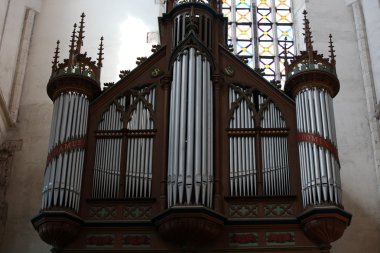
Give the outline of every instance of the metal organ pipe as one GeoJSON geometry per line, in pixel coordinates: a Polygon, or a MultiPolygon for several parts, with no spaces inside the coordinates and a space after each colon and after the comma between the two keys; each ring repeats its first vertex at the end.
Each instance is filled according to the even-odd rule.
{"type": "Polygon", "coordinates": [[[297,127],[300,134],[309,138],[309,141],[303,138],[299,142],[299,148],[301,165],[302,186],[303,200],[304,206],[315,205],[326,203],[341,204],[341,189],[339,171],[339,165],[336,153],[332,153],[332,150],[336,150],[336,142],[334,121],[333,114],[332,99],[329,93],[323,89],[314,87],[303,90],[298,93],[296,97],[297,117],[297,127]]]}
{"type": "MultiPolygon", "coordinates": [[[[121,154],[122,138],[98,138],[96,144],[96,154],[94,170],[93,187],[93,198],[114,198],[118,196],[120,179],[120,162],[121,154]]],[[[116,104],[112,103],[105,112],[101,121],[98,127],[98,131],[116,131],[122,129],[123,126],[121,113],[117,109],[116,104]]],[[[120,97],[117,101],[121,106],[125,106],[126,101],[126,97],[120,97]]]]}
{"type": "Polygon", "coordinates": [[[51,133],[49,143],[49,157],[46,168],[43,187],[41,208],[45,209],[53,207],[59,207],[73,209],[78,212],[79,207],[80,185],[82,180],[82,176],[84,153],[84,147],[79,146],[69,150],[59,151],[66,142],[81,142],[86,133],[86,128],[84,127],[87,122],[88,106],[88,96],[72,91],[62,93],[55,99],[53,112],[51,133]],[[75,130],[81,125],[80,135],[75,130]]]}
{"type": "MultiPolygon", "coordinates": [[[[151,196],[152,161],[153,144],[153,137],[136,137],[132,136],[128,138],[127,151],[126,176],[126,180],[125,197],[143,198],[151,196]]],[[[135,111],[132,113],[131,118],[126,129],[136,131],[153,129],[154,125],[150,117],[150,113],[142,101],[137,101],[137,97],[130,95],[130,99],[131,103],[135,102],[137,103],[135,111]]],[[[143,98],[154,108],[155,100],[155,89],[151,89],[143,98]]],[[[138,92],[142,92],[145,90],[143,89],[138,92]]]]}
{"type": "Polygon", "coordinates": [[[202,142],[202,131],[199,130],[202,129],[202,122],[201,118],[202,114],[202,89],[201,91],[202,83],[202,56],[197,51],[196,58],[196,81],[195,88],[196,86],[195,97],[196,101],[195,102],[195,145],[194,152],[195,150],[194,158],[195,162],[194,167],[194,176],[195,198],[195,204],[200,204],[200,196],[202,185],[202,171],[201,167],[202,151],[201,140],[202,142]]]}
{"type": "MultiPolygon", "coordinates": [[[[288,195],[290,191],[289,171],[288,158],[287,137],[273,136],[262,136],[263,169],[264,189],[264,195],[288,195]]],[[[263,118],[261,124],[263,128],[279,129],[286,128],[286,124],[282,117],[281,113],[274,103],[269,101],[266,109],[263,113],[263,118]]],[[[267,98],[260,95],[259,98],[259,104],[262,105],[267,98]]]]}
{"type": "MultiPolygon", "coordinates": [[[[251,196],[256,195],[256,170],[255,147],[255,136],[231,136],[229,145],[230,149],[230,190],[232,196],[251,196]]],[[[290,193],[287,142],[287,137],[271,136],[261,136],[261,151],[263,163],[263,181],[264,179],[263,191],[265,195],[286,195],[290,193]]],[[[266,98],[259,94],[252,93],[248,97],[246,89],[233,84],[229,91],[229,97],[230,111],[232,104],[242,96],[240,93],[246,93],[244,98],[233,112],[233,116],[230,122],[230,130],[242,128],[252,129],[255,125],[252,117],[252,113],[248,107],[248,102],[254,103],[254,96],[257,96],[258,105],[261,107],[266,103],[268,103],[267,107],[263,112],[261,123],[261,128],[286,128],[286,124],[282,117],[281,113],[274,103],[266,101],[266,98]]]]}
{"type": "Polygon", "coordinates": [[[186,204],[198,204],[212,207],[212,201],[213,175],[212,118],[212,86],[210,78],[210,64],[193,47],[182,52],[178,57],[173,67],[173,82],[171,91],[170,108],[172,108],[170,114],[168,170],[168,207],[172,206],[186,204]]]}

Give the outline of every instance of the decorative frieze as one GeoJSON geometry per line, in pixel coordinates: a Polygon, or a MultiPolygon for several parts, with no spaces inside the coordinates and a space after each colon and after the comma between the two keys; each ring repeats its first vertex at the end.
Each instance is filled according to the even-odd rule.
{"type": "Polygon", "coordinates": [[[229,208],[229,216],[235,218],[252,218],[257,217],[258,212],[258,208],[257,205],[252,204],[248,204],[246,205],[231,205],[229,208]]]}
{"type": "Polygon", "coordinates": [[[264,206],[264,215],[270,217],[283,217],[290,216],[294,215],[294,212],[292,204],[269,204],[264,206]]]}
{"type": "Polygon", "coordinates": [[[113,247],[115,243],[115,236],[112,234],[95,234],[93,235],[88,235],[86,240],[87,246],[88,247],[113,247]]]}
{"type": "Polygon", "coordinates": [[[295,245],[295,239],[294,232],[267,232],[266,235],[266,244],[270,246],[285,245],[295,245]]]}
{"type": "Polygon", "coordinates": [[[130,205],[123,208],[123,217],[129,220],[141,220],[150,219],[152,210],[151,206],[142,206],[130,205]]]}
{"type": "Polygon", "coordinates": [[[107,220],[112,219],[116,217],[118,212],[117,211],[117,207],[111,206],[109,207],[91,207],[90,210],[90,217],[96,219],[103,219],[107,220]]]}
{"type": "Polygon", "coordinates": [[[150,235],[142,234],[128,234],[123,237],[123,246],[126,247],[149,247],[151,242],[151,237],[150,235]]]}
{"type": "Polygon", "coordinates": [[[257,246],[258,244],[258,234],[256,233],[231,233],[229,236],[230,246],[240,247],[243,246],[257,246]]]}

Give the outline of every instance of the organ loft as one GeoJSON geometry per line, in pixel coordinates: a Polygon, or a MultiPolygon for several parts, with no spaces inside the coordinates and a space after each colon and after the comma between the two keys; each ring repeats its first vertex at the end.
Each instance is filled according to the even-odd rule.
{"type": "Polygon", "coordinates": [[[120,80],[101,89],[100,78],[103,56],[103,37],[100,43],[98,57],[95,62],[82,51],[84,34],[84,13],[78,26],[74,26],[68,58],[59,63],[59,43],[58,41],[47,91],[54,104],[52,123],[42,193],[41,210],[31,221],[43,241],[51,245],[53,253],[116,252],[289,252],[329,253],[332,243],[340,238],[351,220],[351,214],[343,209],[339,162],[332,100],[339,91],[339,81],[336,74],[334,48],[330,37],[330,57],[326,58],[314,51],[310,26],[306,13],[304,19],[304,37],[306,49],[297,56],[285,56],[286,82],[283,90],[263,77],[260,72],[251,68],[229,50],[227,34],[228,20],[223,17],[221,2],[214,0],[180,1],[168,0],[165,14],[159,18],[160,45],[154,47],[152,56],[140,60],[138,67],[131,71],[123,71],[120,80]]]}

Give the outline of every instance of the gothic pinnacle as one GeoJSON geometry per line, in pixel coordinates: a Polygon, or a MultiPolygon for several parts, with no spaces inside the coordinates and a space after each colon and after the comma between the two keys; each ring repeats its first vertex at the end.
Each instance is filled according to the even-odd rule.
{"type": "Polygon", "coordinates": [[[98,56],[99,56],[97,60],[98,60],[97,66],[100,68],[101,66],[102,68],[102,60],[104,59],[103,56],[103,49],[104,51],[103,45],[104,47],[103,43],[104,37],[102,36],[100,40],[101,41],[99,47],[99,51],[98,56]]]}
{"type": "Polygon", "coordinates": [[[84,11],[81,16],[81,20],[80,22],[78,34],[77,39],[76,53],[77,55],[80,54],[81,48],[83,45],[83,40],[85,37],[83,36],[84,32],[84,21],[85,15],[84,11]]]}
{"type": "Polygon", "coordinates": [[[333,53],[335,53],[332,37],[331,33],[329,36],[329,47],[330,57],[330,61],[333,66],[335,66],[336,62],[335,57],[337,56],[333,53]]]}
{"type": "Polygon", "coordinates": [[[73,30],[70,42],[71,42],[70,46],[69,55],[69,63],[72,67],[74,64],[74,58],[75,48],[76,36],[76,32],[77,24],[75,23],[73,27],[74,27],[73,30]]]}
{"type": "Polygon", "coordinates": [[[288,66],[289,66],[288,62],[288,58],[287,51],[288,53],[287,42],[287,36],[285,36],[284,45],[284,60],[285,74],[287,74],[288,70],[288,66]]]}
{"type": "Polygon", "coordinates": [[[54,59],[52,63],[53,64],[52,67],[52,71],[58,70],[57,69],[58,65],[57,67],[59,56],[59,51],[60,53],[59,48],[60,50],[59,46],[60,42],[58,39],[56,43],[57,45],[55,49],[55,51],[53,59],[54,59]]]}
{"type": "Polygon", "coordinates": [[[304,20],[303,18],[304,24],[304,33],[303,35],[305,36],[304,41],[305,39],[306,50],[309,56],[309,60],[312,61],[313,61],[313,47],[312,42],[313,44],[312,38],[312,34],[310,26],[310,22],[307,17],[307,12],[305,9],[303,12],[304,16],[304,20]]]}

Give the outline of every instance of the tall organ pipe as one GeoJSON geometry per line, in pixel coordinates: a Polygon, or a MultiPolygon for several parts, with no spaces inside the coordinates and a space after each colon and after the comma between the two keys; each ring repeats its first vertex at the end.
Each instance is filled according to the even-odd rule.
{"type": "Polygon", "coordinates": [[[337,205],[341,205],[341,189],[339,171],[339,164],[337,156],[335,128],[333,115],[332,98],[329,92],[323,88],[312,87],[299,91],[296,96],[297,118],[297,127],[299,134],[299,142],[300,162],[302,181],[302,190],[304,206],[317,205],[327,203],[332,203],[337,205]]]}
{"type": "Polygon", "coordinates": [[[84,153],[83,139],[86,133],[86,128],[83,128],[87,122],[88,106],[89,105],[87,96],[77,92],[70,91],[61,93],[54,101],[54,105],[52,121],[52,125],[49,143],[49,154],[44,179],[41,208],[46,209],[54,207],[68,208],[78,211],[79,207],[80,184],[82,180],[82,176],[84,153]],[[63,146],[67,142],[73,142],[74,148],[67,151],[63,146]],[[81,126],[80,135],[78,131],[81,126]]]}
{"type": "Polygon", "coordinates": [[[202,59],[202,57],[194,48],[190,48],[183,51],[179,56],[173,67],[173,80],[171,92],[170,107],[174,110],[170,113],[169,134],[169,146],[168,163],[168,206],[188,204],[198,204],[211,207],[212,203],[213,174],[212,123],[212,84],[210,78],[210,65],[207,59],[202,59]]]}

